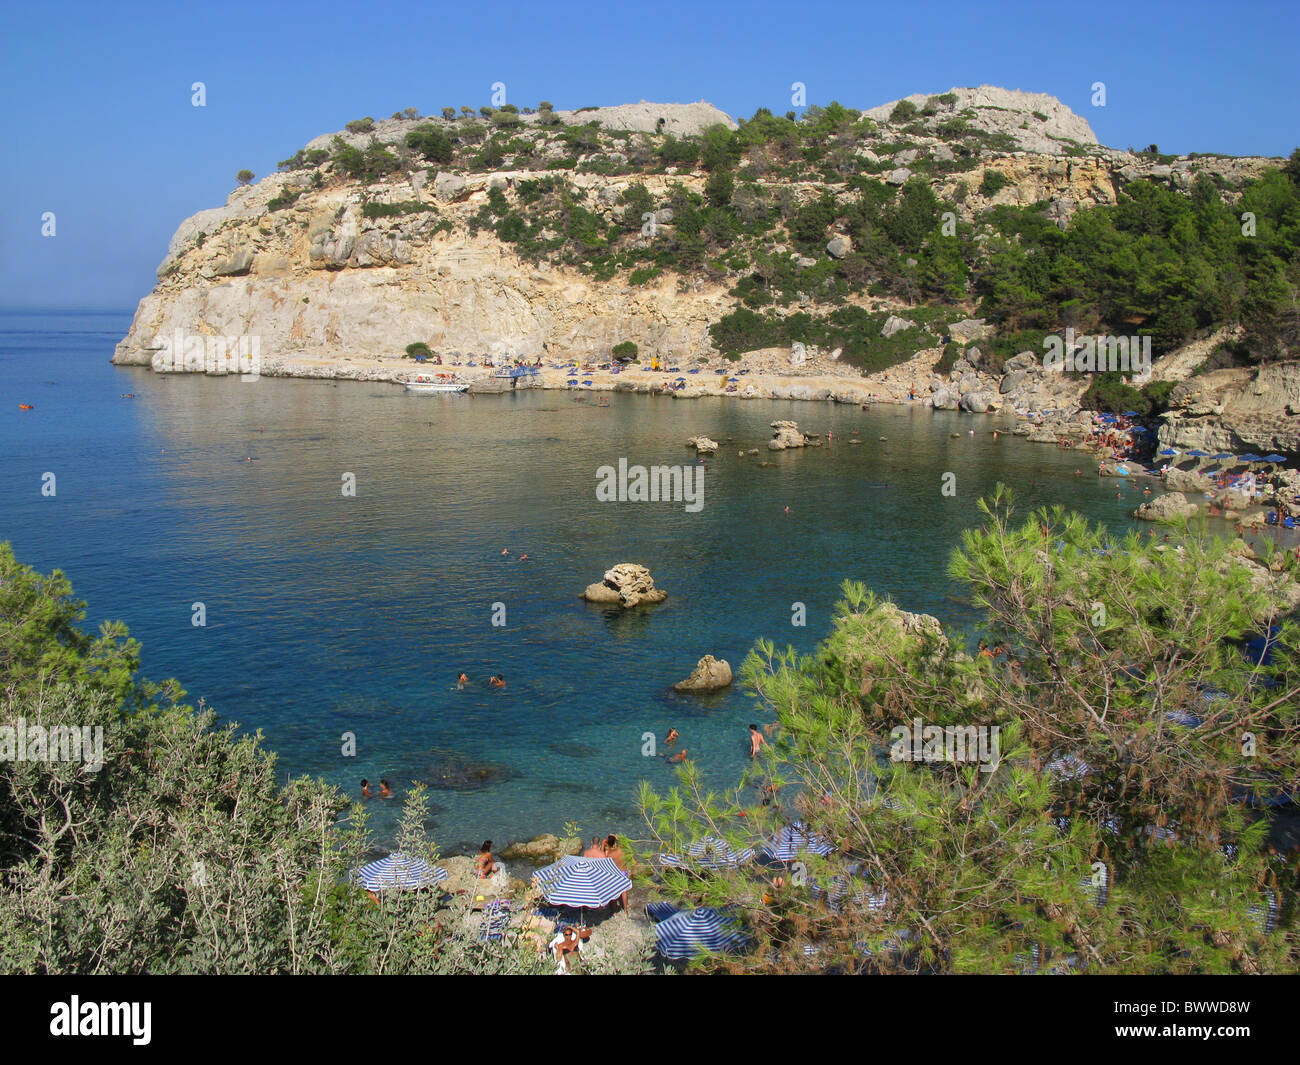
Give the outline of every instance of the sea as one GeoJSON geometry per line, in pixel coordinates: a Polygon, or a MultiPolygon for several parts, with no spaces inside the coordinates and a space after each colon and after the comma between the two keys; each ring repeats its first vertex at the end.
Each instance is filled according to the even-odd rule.
{"type": "Polygon", "coordinates": [[[676,782],[662,739],[673,726],[711,788],[734,786],[748,758],[747,724],[774,719],[739,680],[740,666],[760,638],[807,654],[826,636],[845,581],[858,581],[901,605],[969,631],[977,617],[946,567],[964,531],[979,524],[978,502],[1003,481],[1023,508],[1063,503],[1122,534],[1142,493],[1098,478],[1087,456],[990,432],[1006,422],[921,407],[649,396],[532,390],[503,396],[415,395],[391,383],[170,375],[109,364],[132,312],[0,313],[0,535],[30,567],[62,570],[89,607],[85,627],[121,619],[143,646],[142,675],[174,679],[223,719],[262,733],[282,779],[311,773],[358,797],[361,779],[391,781],[394,797],[367,800],[376,845],[392,845],[403,796],[417,780],[431,785],[431,831],[444,853],[462,853],[491,838],[497,847],[576,823],[585,837],[614,831],[646,836],[636,799],[641,780],[663,790],[676,782]],[[602,467],[695,464],[687,439],[702,433],[722,445],[703,472],[703,503],[597,499],[602,467]],[[626,610],[585,603],[579,594],[620,561],[645,565],[669,597],[658,606],[626,610]],[[705,697],[673,693],[705,653],[727,660],[738,677],[731,688],[705,697]],[[770,423],[785,418],[830,444],[769,453],[770,423]]]}

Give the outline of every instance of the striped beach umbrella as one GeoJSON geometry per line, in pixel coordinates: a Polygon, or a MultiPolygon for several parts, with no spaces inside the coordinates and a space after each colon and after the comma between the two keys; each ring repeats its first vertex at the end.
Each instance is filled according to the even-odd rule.
{"type": "Polygon", "coordinates": [[[672,867],[717,869],[737,866],[752,859],[754,855],[753,849],[747,848],[737,852],[724,840],[714,837],[706,837],[693,844],[688,848],[686,857],[670,854],[661,854],[660,858],[663,864],[672,867]]]}
{"type": "Polygon", "coordinates": [[[579,908],[604,906],[631,889],[631,880],[612,858],[589,858],[566,856],[534,874],[534,880],[547,902],[553,905],[579,908]]]}
{"type": "Polygon", "coordinates": [[[749,939],[731,916],[706,907],[678,913],[655,926],[656,949],[661,956],[674,960],[690,959],[703,952],[720,953],[740,948],[749,939]]]}
{"type": "Polygon", "coordinates": [[[413,889],[422,888],[447,879],[449,873],[443,868],[429,865],[427,861],[417,856],[410,856],[396,852],[353,871],[352,878],[367,890],[377,892],[395,889],[413,889]]]}
{"type": "Polygon", "coordinates": [[[829,841],[815,834],[810,834],[802,824],[786,825],[773,837],[762,846],[761,851],[770,858],[777,861],[792,861],[803,853],[810,853],[825,857],[834,851],[834,846],[829,841]]]}
{"type": "Polygon", "coordinates": [[[1067,754],[1062,757],[1051,762],[1046,767],[1053,775],[1065,780],[1072,780],[1081,778],[1091,772],[1091,766],[1075,754],[1067,754]]]}

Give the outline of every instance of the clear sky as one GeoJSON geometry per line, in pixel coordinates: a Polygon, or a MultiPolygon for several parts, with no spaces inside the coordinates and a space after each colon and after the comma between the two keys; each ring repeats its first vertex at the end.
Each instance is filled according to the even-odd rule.
{"type": "Polygon", "coordinates": [[[791,83],[805,82],[808,102],[868,108],[904,95],[985,84],[1052,94],[1088,119],[1102,143],[1119,148],[1157,143],[1164,152],[1287,155],[1300,143],[1300,0],[1135,0],[1057,5],[1050,0],[958,2],[664,0],[658,3],[372,2],[107,2],[26,4],[7,0],[0,11],[0,90],[5,124],[0,206],[0,308],[131,308],[151,288],[175,225],[200,209],[223,204],[244,166],[263,176],[312,138],[362,116],[386,117],[398,109],[487,104],[496,81],[521,108],[547,98],[561,109],[635,101],[684,102],[704,99],[741,118],[763,105],[779,113],[791,108],[791,83]],[[1106,107],[1091,106],[1092,83],[1106,83],[1106,107]],[[206,107],[191,106],[191,85],[206,85],[206,107]],[[55,212],[56,236],[41,236],[43,213],[55,212]]]}

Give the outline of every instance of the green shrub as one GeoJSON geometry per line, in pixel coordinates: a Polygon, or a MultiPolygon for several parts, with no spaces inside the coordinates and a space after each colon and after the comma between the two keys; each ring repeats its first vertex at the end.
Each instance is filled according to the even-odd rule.
{"type": "Polygon", "coordinates": [[[986,197],[992,197],[1009,183],[1009,179],[1000,171],[992,169],[985,169],[980,186],[980,191],[986,197]]]}
{"type": "Polygon", "coordinates": [[[432,162],[448,163],[452,160],[454,153],[452,140],[444,129],[430,123],[425,123],[407,132],[404,139],[406,146],[417,152],[426,159],[432,162]]]}
{"type": "Polygon", "coordinates": [[[415,342],[408,345],[405,349],[405,353],[404,357],[408,358],[431,357],[433,353],[427,344],[423,342],[415,342]]]}
{"type": "Polygon", "coordinates": [[[908,100],[900,100],[891,111],[889,118],[890,123],[900,123],[905,122],[915,117],[918,113],[918,109],[916,105],[908,100]]]}
{"type": "Polygon", "coordinates": [[[637,344],[631,341],[623,341],[613,347],[611,354],[614,359],[621,362],[632,361],[637,361],[639,350],[637,344]]]}

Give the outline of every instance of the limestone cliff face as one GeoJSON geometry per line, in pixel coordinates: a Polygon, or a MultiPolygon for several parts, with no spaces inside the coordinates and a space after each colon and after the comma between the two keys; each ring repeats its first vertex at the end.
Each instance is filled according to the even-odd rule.
{"type": "Polygon", "coordinates": [[[1183,449],[1198,448],[1210,452],[1275,451],[1300,452],[1300,362],[1267,364],[1257,370],[1238,368],[1215,371],[1186,379],[1176,386],[1169,399],[1172,407],[1159,431],[1160,443],[1183,449]]]}
{"type": "MultiPolygon", "coordinates": [[[[651,284],[632,286],[623,275],[601,282],[570,267],[525,262],[486,228],[475,233],[474,220],[496,189],[518,208],[521,183],[544,176],[547,171],[503,169],[492,173],[400,171],[371,186],[345,182],[328,161],[316,170],[276,174],[233,192],[224,206],[199,212],[179,225],[158,272],[158,286],[141,301],[128,335],[116,348],[115,363],[149,365],[162,338],[176,335],[257,338],[263,363],[273,371],[281,359],[394,358],[415,341],[445,353],[605,358],[619,341],[634,341],[642,353],[680,361],[713,352],[707,328],[734,306],[729,292],[739,278],[718,271],[689,283],[669,273],[651,284]],[[401,213],[368,218],[366,205],[392,205],[401,213]]],[[[1050,202],[1062,222],[1076,209],[1115,201],[1117,182],[1143,176],[1159,164],[1147,159],[1101,149],[1085,156],[995,151],[980,159],[983,169],[999,169],[1010,181],[989,200],[978,192],[982,169],[953,174],[937,169],[930,183],[943,196],[963,183],[961,211],[972,218],[992,203],[1050,202]]],[[[562,125],[590,121],[638,139],[661,128],[687,135],[732,119],[708,104],[643,104],[559,114],[562,125]]],[[[657,206],[665,203],[673,182],[703,192],[707,175],[702,172],[606,176],[567,169],[562,174],[585,208],[609,225],[617,217],[619,193],[633,181],[643,184],[657,206]]],[[[953,154],[938,135],[917,134],[912,147],[885,161],[868,150],[878,180],[901,184],[920,155],[949,162],[953,154]]],[[[1072,142],[1096,145],[1087,123],[1053,100],[1051,108],[1036,97],[1020,107],[1045,108],[1041,148],[1072,142]]],[[[774,198],[792,194],[800,203],[827,190],[845,196],[844,186],[760,180],[774,198]]],[[[981,89],[961,106],[1007,124],[1001,91],[981,89]]],[[[376,124],[372,133],[380,143],[399,145],[415,121],[390,120],[376,124]]],[[[555,158],[561,142],[529,115],[519,121],[538,135],[538,158],[555,158]]],[[[1166,168],[1171,181],[1211,165],[1201,159],[1166,168]]],[[[344,142],[362,147],[369,134],[342,134],[344,142]]],[[[325,148],[333,139],[324,136],[311,144],[325,148]]]]}

